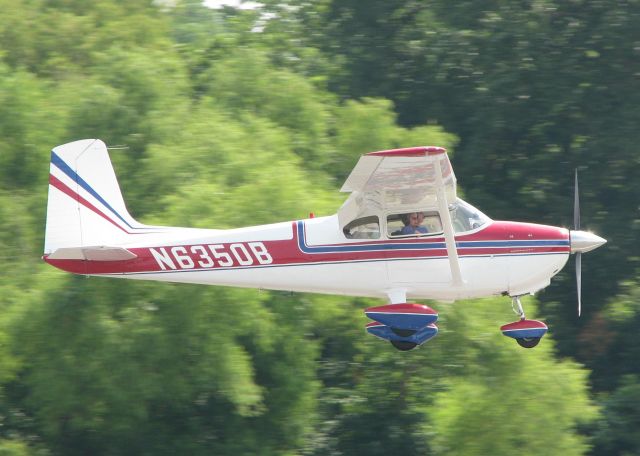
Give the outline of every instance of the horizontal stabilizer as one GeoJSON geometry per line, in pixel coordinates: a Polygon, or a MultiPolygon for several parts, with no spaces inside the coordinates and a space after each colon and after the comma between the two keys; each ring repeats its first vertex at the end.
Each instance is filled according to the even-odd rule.
{"type": "Polygon", "coordinates": [[[49,255],[47,259],[58,260],[76,260],[99,261],[118,261],[129,260],[137,258],[137,255],[126,249],[121,247],[97,246],[93,246],[91,247],[79,247],[59,248],[49,255]]]}

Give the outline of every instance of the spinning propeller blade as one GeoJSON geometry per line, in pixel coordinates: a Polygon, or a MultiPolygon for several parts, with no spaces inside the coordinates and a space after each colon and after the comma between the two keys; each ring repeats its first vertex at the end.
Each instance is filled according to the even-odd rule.
{"type": "MultiPolygon", "coordinates": [[[[574,197],[574,230],[580,230],[580,218],[579,195],[578,176],[577,167],[575,170],[574,197]]],[[[577,299],[578,297],[578,316],[582,315],[581,314],[581,259],[582,253],[578,252],[575,259],[576,271],[577,299]]]]}
{"type": "Polygon", "coordinates": [[[577,287],[578,309],[578,315],[580,318],[581,314],[581,258],[582,254],[581,253],[577,253],[575,258],[576,264],[576,279],[577,287]]]}
{"type": "Polygon", "coordinates": [[[580,230],[580,216],[579,197],[578,174],[577,169],[575,169],[574,197],[574,230],[580,230]]]}
{"type": "MultiPolygon", "coordinates": [[[[575,171],[574,194],[574,230],[580,230],[580,217],[579,196],[578,173],[576,167],[575,171]]],[[[582,253],[578,252],[575,259],[576,269],[576,284],[577,288],[578,308],[578,316],[581,316],[581,259],[582,253]]]]}

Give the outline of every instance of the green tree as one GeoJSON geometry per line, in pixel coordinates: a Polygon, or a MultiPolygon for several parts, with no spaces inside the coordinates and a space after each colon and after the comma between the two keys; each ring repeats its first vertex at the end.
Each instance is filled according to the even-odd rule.
{"type": "MultiPolygon", "coordinates": [[[[631,126],[634,121],[631,46],[635,5],[619,4],[606,8],[594,2],[566,5],[545,2],[521,6],[483,2],[369,3],[326,1],[294,7],[267,1],[267,9],[210,11],[199,4],[148,2],[0,0],[0,244],[7,260],[0,262],[0,412],[2,423],[0,449],[21,454],[187,454],[511,453],[516,449],[553,451],[582,454],[589,450],[581,426],[594,434],[595,451],[634,451],[635,349],[633,337],[635,283],[582,330],[582,346],[605,349],[581,355],[595,366],[617,351],[592,377],[598,389],[614,392],[597,396],[604,410],[600,422],[588,397],[587,372],[574,362],[558,359],[553,339],[565,352],[576,353],[566,332],[556,330],[534,351],[524,351],[497,331],[510,317],[506,298],[435,306],[440,312],[440,335],[419,350],[401,354],[384,342],[365,335],[362,310],[375,300],[72,277],[39,263],[50,147],[81,137],[99,137],[128,149],[110,151],[131,213],[147,223],[223,228],[304,218],[309,211],[331,214],[345,198],[335,192],[362,153],[380,149],[432,144],[448,147],[467,195],[494,216],[512,216],[518,207],[534,220],[556,221],[571,209],[561,193],[571,187],[559,164],[590,160],[583,168],[583,183],[608,172],[605,182],[584,195],[585,212],[597,212],[595,223],[617,230],[628,221],[621,212],[635,192],[631,126]],[[611,139],[619,157],[596,169],[601,152],[611,139]],[[619,320],[613,308],[631,312],[619,320]],[[620,94],[612,97],[612,87],[619,82],[620,94]]],[[[558,293],[544,296],[543,310],[561,323],[565,312],[558,293]]],[[[620,247],[632,265],[635,223],[629,222],[620,247]]],[[[586,283],[601,276],[585,271],[586,283]]]]}
{"type": "MultiPolygon", "coordinates": [[[[330,357],[327,369],[331,374],[324,380],[327,393],[321,401],[321,407],[331,411],[329,420],[319,427],[326,432],[318,438],[317,455],[330,452],[385,454],[394,451],[416,454],[510,454],[517,449],[528,448],[531,452],[541,448],[584,454],[589,448],[588,442],[578,431],[597,417],[597,410],[588,397],[587,371],[571,361],[557,361],[554,357],[553,340],[547,337],[536,350],[522,350],[511,340],[501,335],[498,327],[510,318],[508,303],[502,298],[457,303],[450,306],[433,304],[439,311],[440,335],[417,350],[400,354],[388,344],[370,337],[358,341],[358,350],[347,359],[340,357],[351,352],[326,352],[330,357]]],[[[367,304],[361,303],[352,312],[357,312],[363,327],[362,309],[367,304]]],[[[322,332],[330,333],[344,331],[339,324],[337,330],[327,326],[322,332]]],[[[526,304],[532,314],[534,302],[526,304]]]]}
{"type": "Polygon", "coordinates": [[[272,453],[283,447],[295,448],[307,432],[315,395],[313,344],[306,344],[285,328],[292,323],[287,313],[269,309],[262,304],[270,296],[251,290],[212,289],[196,286],[129,285],[74,277],[52,282],[12,324],[14,350],[23,360],[29,360],[28,367],[21,373],[24,389],[14,389],[11,399],[21,404],[36,421],[36,431],[45,438],[56,452],[67,454],[107,453],[150,454],[253,452],[272,453]]]}
{"type": "Polygon", "coordinates": [[[638,438],[637,429],[640,422],[640,388],[637,376],[624,376],[620,381],[621,385],[611,394],[603,397],[603,418],[594,438],[595,447],[594,454],[602,455],[613,454],[627,455],[636,454],[640,449],[640,442],[638,438]]]}
{"type": "Polygon", "coordinates": [[[0,137],[0,187],[6,190],[32,188],[46,180],[46,164],[49,160],[50,145],[47,144],[52,138],[61,137],[65,126],[65,111],[49,101],[50,84],[23,70],[12,71],[9,67],[0,63],[0,137]]]}

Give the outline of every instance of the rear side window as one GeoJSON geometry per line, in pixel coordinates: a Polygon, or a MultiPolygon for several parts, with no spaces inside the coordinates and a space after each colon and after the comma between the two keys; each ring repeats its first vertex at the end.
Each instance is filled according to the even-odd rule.
{"type": "Polygon", "coordinates": [[[360,218],[353,221],[346,225],[343,230],[344,234],[347,239],[376,239],[380,238],[380,229],[379,218],[376,216],[369,216],[360,218]]]}

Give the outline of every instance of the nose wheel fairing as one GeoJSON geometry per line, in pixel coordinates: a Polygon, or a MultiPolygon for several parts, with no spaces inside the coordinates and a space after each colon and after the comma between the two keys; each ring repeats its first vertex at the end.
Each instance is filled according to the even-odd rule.
{"type": "Polygon", "coordinates": [[[503,334],[503,335],[516,339],[523,339],[540,338],[544,336],[548,329],[545,323],[535,320],[526,320],[526,319],[504,325],[500,328],[503,334]]]}

